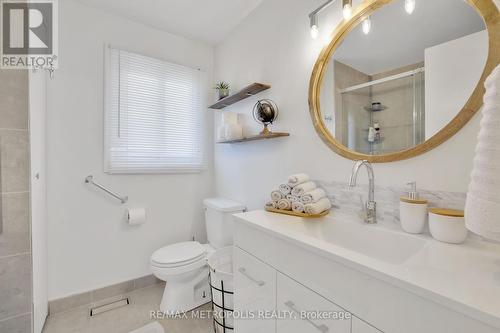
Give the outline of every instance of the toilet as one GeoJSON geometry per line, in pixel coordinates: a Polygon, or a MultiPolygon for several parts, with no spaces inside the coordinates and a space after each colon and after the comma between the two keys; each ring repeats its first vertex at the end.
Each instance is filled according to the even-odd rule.
{"type": "Polygon", "coordinates": [[[233,225],[232,214],[243,212],[246,208],[241,204],[231,200],[220,198],[212,198],[203,200],[205,212],[205,222],[208,244],[201,244],[195,241],[182,242],[169,245],[159,249],[152,254],[150,263],[153,274],[161,280],[166,281],[166,285],[160,306],[160,310],[167,315],[182,313],[193,309],[211,301],[207,260],[208,255],[216,250],[233,244],[233,225]]]}

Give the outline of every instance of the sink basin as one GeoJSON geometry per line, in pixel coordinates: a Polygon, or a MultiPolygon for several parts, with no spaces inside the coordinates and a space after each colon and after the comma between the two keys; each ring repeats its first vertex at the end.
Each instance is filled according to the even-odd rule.
{"type": "Polygon", "coordinates": [[[408,259],[424,248],[427,243],[425,239],[420,239],[414,236],[390,230],[386,230],[378,226],[367,225],[354,222],[348,222],[328,219],[317,224],[315,228],[309,230],[308,235],[344,248],[391,264],[398,265],[403,263],[408,259]]]}

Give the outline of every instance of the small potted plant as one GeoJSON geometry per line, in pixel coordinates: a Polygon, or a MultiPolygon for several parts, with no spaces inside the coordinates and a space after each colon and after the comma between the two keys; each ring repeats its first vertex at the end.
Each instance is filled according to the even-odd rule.
{"type": "Polygon", "coordinates": [[[228,83],[224,81],[221,81],[215,85],[214,89],[218,91],[219,99],[220,100],[228,96],[229,96],[229,91],[230,87],[228,83]]]}

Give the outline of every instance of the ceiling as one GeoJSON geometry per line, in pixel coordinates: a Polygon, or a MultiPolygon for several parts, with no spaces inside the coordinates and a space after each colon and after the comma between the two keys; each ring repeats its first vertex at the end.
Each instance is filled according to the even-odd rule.
{"type": "Polygon", "coordinates": [[[335,59],[364,73],[370,75],[424,61],[424,49],[468,35],[485,29],[484,23],[475,10],[462,0],[416,0],[416,8],[412,15],[408,15],[404,9],[404,0],[399,0],[382,8],[371,15],[372,26],[370,33],[366,36],[361,30],[361,25],[354,29],[347,37],[334,54],[335,59]]]}
{"type": "Polygon", "coordinates": [[[80,2],[96,8],[102,9],[141,23],[175,34],[214,45],[219,42],[228,34],[251,12],[263,1],[260,0],[144,0],[79,0],[80,2]]]}

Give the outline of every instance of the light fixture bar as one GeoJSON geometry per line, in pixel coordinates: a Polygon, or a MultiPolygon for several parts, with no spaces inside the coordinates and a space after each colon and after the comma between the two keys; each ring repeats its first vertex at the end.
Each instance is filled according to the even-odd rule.
{"type": "Polygon", "coordinates": [[[313,11],[309,14],[311,32],[311,36],[314,40],[315,39],[317,38],[319,34],[318,23],[318,19],[317,17],[319,13],[328,7],[336,1],[337,0],[328,0],[328,1],[324,3],[319,7],[313,11]]]}
{"type": "Polygon", "coordinates": [[[315,16],[328,7],[336,1],[337,0],[329,0],[323,4],[319,7],[310,13],[309,16],[311,19],[314,15],[315,16]]]}

